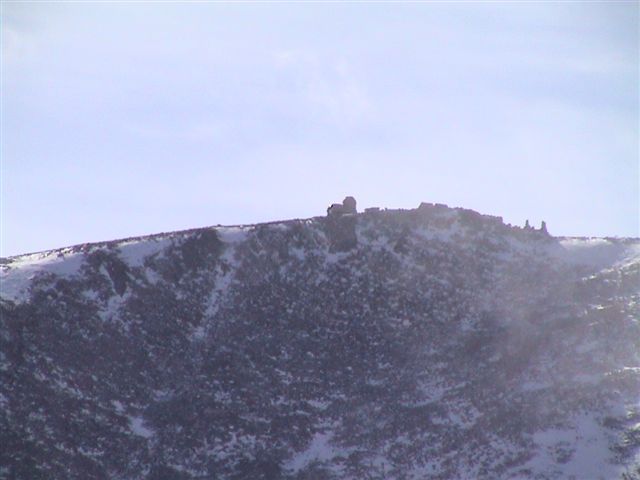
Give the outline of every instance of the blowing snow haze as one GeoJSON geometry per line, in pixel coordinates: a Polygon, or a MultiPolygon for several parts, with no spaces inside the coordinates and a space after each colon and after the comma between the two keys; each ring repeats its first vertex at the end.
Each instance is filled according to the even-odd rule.
{"type": "Polygon", "coordinates": [[[412,210],[369,209],[357,214],[355,200],[346,199],[319,217],[231,227],[212,227],[83,245],[2,259],[0,343],[0,479],[284,479],[295,480],[354,479],[640,479],[640,239],[573,238],[553,237],[543,229],[506,225],[501,218],[443,205],[423,204],[412,210]]]}

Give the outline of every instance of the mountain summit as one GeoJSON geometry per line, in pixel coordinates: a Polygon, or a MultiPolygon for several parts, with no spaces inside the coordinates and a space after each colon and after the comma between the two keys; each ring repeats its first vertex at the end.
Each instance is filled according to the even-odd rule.
{"type": "Polygon", "coordinates": [[[0,297],[0,478],[7,479],[562,479],[640,479],[640,239],[555,238],[542,229],[506,226],[500,218],[426,202],[414,210],[356,210],[355,199],[331,206],[326,217],[230,227],[213,227],[86,245],[2,259],[0,297]]]}

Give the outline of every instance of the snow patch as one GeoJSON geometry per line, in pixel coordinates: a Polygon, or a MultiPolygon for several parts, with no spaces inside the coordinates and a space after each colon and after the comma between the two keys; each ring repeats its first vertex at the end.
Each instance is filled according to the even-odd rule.
{"type": "Polygon", "coordinates": [[[225,250],[223,254],[220,258],[220,264],[218,267],[218,276],[216,280],[215,286],[211,292],[209,298],[205,312],[208,317],[214,316],[217,312],[221,301],[235,278],[235,273],[238,266],[238,262],[235,258],[235,248],[232,247],[225,250]]]}
{"type": "Polygon", "coordinates": [[[335,448],[331,443],[333,432],[316,432],[307,449],[297,454],[287,463],[286,468],[295,472],[297,472],[306,467],[311,463],[315,461],[323,462],[329,460],[338,455],[340,451],[335,448]]]}
{"type": "Polygon", "coordinates": [[[118,246],[120,258],[130,267],[136,267],[144,265],[144,260],[166,249],[172,244],[173,240],[168,237],[163,238],[149,238],[123,243],[118,246]]]}
{"type": "Polygon", "coordinates": [[[304,261],[306,257],[306,253],[305,249],[296,247],[294,247],[290,249],[291,254],[296,258],[301,261],[304,261]]]}
{"type": "Polygon", "coordinates": [[[221,241],[225,243],[237,243],[241,242],[245,240],[249,231],[249,227],[217,227],[216,230],[218,236],[221,241]]]}
{"type": "Polygon", "coordinates": [[[151,438],[154,434],[154,432],[148,428],[144,426],[144,418],[137,416],[128,416],[130,424],[130,428],[133,433],[144,438],[151,438]]]}
{"type": "Polygon", "coordinates": [[[11,300],[17,302],[22,302],[26,300],[30,283],[37,274],[49,273],[64,277],[77,274],[84,260],[84,254],[60,251],[55,252],[45,252],[13,257],[8,264],[3,264],[0,269],[0,297],[6,300],[11,300]]]}
{"type": "Polygon", "coordinates": [[[591,479],[603,479],[618,478],[625,467],[613,464],[609,447],[614,443],[610,436],[598,422],[596,418],[589,416],[581,416],[576,419],[573,428],[557,429],[550,429],[533,434],[533,438],[538,447],[538,454],[530,460],[526,466],[533,470],[534,474],[547,475],[552,472],[560,478],[591,479]]]}
{"type": "Polygon", "coordinates": [[[123,405],[120,401],[116,400],[114,400],[111,402],[114,407],[115,407],[117,413],[120,414],[124,413],[125,409],[123,405]]]}
{"type": "Polygon", "coordinates": [[[600,238],[567,238],[559,241],[561,249],[556,249],[552,254],[570,264],[588,266],[600,269],[617,265],[635,263],[640,261],[640,242],[630,244],[626,242],[600,238]]]}

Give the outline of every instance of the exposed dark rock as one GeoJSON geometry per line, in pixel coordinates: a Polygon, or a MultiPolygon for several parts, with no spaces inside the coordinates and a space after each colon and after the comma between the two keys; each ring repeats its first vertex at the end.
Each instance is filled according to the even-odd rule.
{"type": "Polygon", "coordinates": [[[112,283],[114,291],[121,296],[125,293],[129,279],[129,273],[127,265],[112,252],[105,250],[99,250],[87,255],[87,264],[92,267],[97,271],[104,267],[108,276],[112,283]]]}

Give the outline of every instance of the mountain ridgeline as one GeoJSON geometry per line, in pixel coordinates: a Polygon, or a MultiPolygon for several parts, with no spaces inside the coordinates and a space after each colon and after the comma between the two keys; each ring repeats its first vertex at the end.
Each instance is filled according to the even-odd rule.
{"type": "Polygon", "coordinates": [[[555,238],[543,230],[505,225],[501,218],[426,203],[413,210],[369,210],[359,214],[348,200],[331,207],[326,217],[233,227],[212,227],[74,247],[2,259],[0,338],[0,479],[286,479],[291,480],[358,479],[640,479],[640,239],[555,238]]]}

